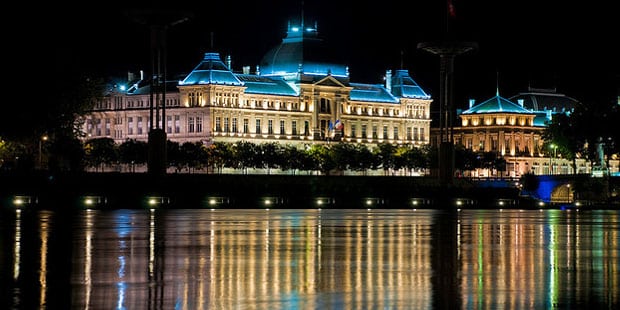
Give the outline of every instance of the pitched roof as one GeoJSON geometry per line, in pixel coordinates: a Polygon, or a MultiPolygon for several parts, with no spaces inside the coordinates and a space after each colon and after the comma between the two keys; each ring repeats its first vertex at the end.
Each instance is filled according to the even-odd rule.
{"type": "Polygon", "coordinates": [[[282,79],[269,78],[255,75],[247,74],[237,74],[236,77],[246,86],[245,93],[264,94],[278,95],[293,96],[299,96],[298,92],[285,81],[282,79]]]}
{"type": "Polygon", "coordinates": [[[194,85],[207,84],[230,85],[242,86],[243,84],[229,68],[222,62],[218,53],[205,53],[203,60],[193,70],[185,79],[179,82],[179,85],[194,85]]]}
{"type": "Polygon", "coordinates": [[[409,98],[413,98],[430,99],[430,96],[424,92],[420,86],[410,77],[408,70],[396,70],[394,76],[392,76],[391,89],[393,95],[399,97],[409,98]]]}
{"type": "Polygon", "coordinates": [[[399,100],[388,92],[386,88],[381,85],[368,84],[354,83],[349,83],[353,88],[350,93],[350,99],[354,101],[382,102],[387,103],[399,103],[399,100]]]}
{"type": "Polygon", "coordinates": [[[510,113],[531,114],[535,114],[534,112],[526,109],[522,106],[500,96],[498,91],[495,96],[487,100],[476,105],[471,106],[468,110],[463,111],[462,114],[478,114],[501,113],[510,113]]]}

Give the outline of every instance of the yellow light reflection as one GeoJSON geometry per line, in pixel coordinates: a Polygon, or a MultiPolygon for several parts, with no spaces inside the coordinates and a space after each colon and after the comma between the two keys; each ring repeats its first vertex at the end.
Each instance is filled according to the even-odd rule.
{"type": "Polygon", "coordinates": [[[41,307],[45,307],[47,303],[47,267],[48,245],[48,241],[51,218],[51,212],[42,212],[39,216],[40,228],[39,226],[40,232],[41,247],[40,250],[40,266],[39,281],[40,289],[39,300],[39,304],[41,307]]]}

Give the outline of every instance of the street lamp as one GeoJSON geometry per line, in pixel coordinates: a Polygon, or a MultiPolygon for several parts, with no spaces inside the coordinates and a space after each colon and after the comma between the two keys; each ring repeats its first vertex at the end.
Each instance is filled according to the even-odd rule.
{"type": "Polygon", "coordinates": [[[39,169],[42,169],[42,144],[43,142],[48,140],[48,136],[46,135],[44,135],[40,138],[38,147],[39,147],[38,153],[39,153],[38,163],[39,169]]]}
{"type": "MultiPolygon", "coordinates": [[[[555,158],[557,155],[557,145],[553,144],[551,144],[550,147],[554,150],[554,154],[553,158],[555,158]]],[[[550,156],[550,168],[551,174],[555,174],[554,172],[552,159],[550,156]]]]}

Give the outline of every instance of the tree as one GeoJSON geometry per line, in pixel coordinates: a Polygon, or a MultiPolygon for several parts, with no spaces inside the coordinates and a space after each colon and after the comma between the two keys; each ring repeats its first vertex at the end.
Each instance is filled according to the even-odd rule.
{"type": "Polygon", "coordinates": [[[148,146],[146,142],[135,140],[137,139],[128,139],[118,146],[120,162],[126,164],[130,165],[132,173],[134,170],[134,165],[139,164],[144,164],[147,162],[148,154],[148,146]]]}
{"type": "Polygon", "coordinates": [[[94,167],[95,169],[99,168],[104,165],[109,165],[118,161],[119,160],[117,147],[113,139],[105,137],[103,138],[96,138],[88,140],[84,145],[85,155],[85,161],[87,166],[94,167]]]}
{"type": "Polygon", "coordinates": [[[381,168],[383,168],[385,174],[387,175],[389,170],[395,168],[395,154],[396,150],[395,146],[389,143],[380,143],[373,149],[373,153],[377,156],[378,164],[379,162],[381,168]]]}
{"type": "Polygon", "coordinates": [[[461,144],[457,144],[455,147],[455,169],[462,171],[471,171],[475,169],[476,165],[477,157],[476,153],[461,144]]]}
{"type": "Polygon", "coordinates": [[[310,157],[314,166],[313,170],[318,170],[327,175],[329,175],[330,171],[336,168],[336,164],[332,156],[330,148],[328,146],[321,144],[312,144],[307,151],[310,157]]]}
{"type": "MultiPolygon", "coordinates": [[[[578,128],[576,121],[578,117],[567,115],[563,113],[554,115],[543,132],[542,137],[545,142],[544,149],[546,154],[550,156],[555,156],[558,154],[564,158],[571,160],[574,173],[576,173],[577,169],[576,160],[578,155],[586,151],[586,138],[583,134],[582,130],[578,128]]],[[[571,114],[575,116],[579,114],[571,114]]]]}

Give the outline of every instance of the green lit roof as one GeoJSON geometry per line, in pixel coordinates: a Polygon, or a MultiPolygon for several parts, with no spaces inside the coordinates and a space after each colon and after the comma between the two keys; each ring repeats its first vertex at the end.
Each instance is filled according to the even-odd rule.
{"type": "Polygon", "coordinates": [[[520,105],[500,96],[498,91],[495,96],[485,101],[478,104],[472,106],[467,110],[463,111],[462,114],[478,114],[501,113],[510,113],[531,114],[535,114],[534,112],[526,109],[520,105]]]}
{"type": "Polygon", "coordinates": [[[408,70],[397,70],[392,78],[392,94],[397,97],[411,98],[430,99],[430,96],[424,92],[424,91],[410,76],[408,70]]]}
{"type": "Polygon", "coordinates": [[[222,62],[218,53],[206,53],[200,64],[194,68],[194,70],[183,80],[179,82],[179,85],[199,85],[206,84],[229,85],[242,86],[243,84],[229,68],[222,62]]]}
{"type": "Polygon", "coordinates": [[[354,83],[349,83],[353,88],[350,93],[350,99],[354,101],[382,102],[387,103],[399,103],[399,100],[393,96],[381,85],[366,84],[354,83]]]}
{"type": "Polygon", "coordinates": [[[297,91],[282,79],[270,78],[255,75],[245,74],[236,74],[237,78],[244,83],[245,87],[246,85],[245,93],[264,94],[280,95],[291,96],[297,96],[299,95],[297,91]]]}
{"type": "Polygon", "coordinates": [[[284,38],[280,44],[274,47],[265,54],[260,63],[260,74],[268,76],[282,76],[301,73],[309,75],[321,75],[348,76],[348,70],[347,66],[333,62],[334,58],[337,58],[336,51],[327,47],[323,43],[323,39],[319,37],[318,33],[317,26],[309,27],[303,25],[299,26],[293,26],[289,25],[286,38],[284,38]]]}

